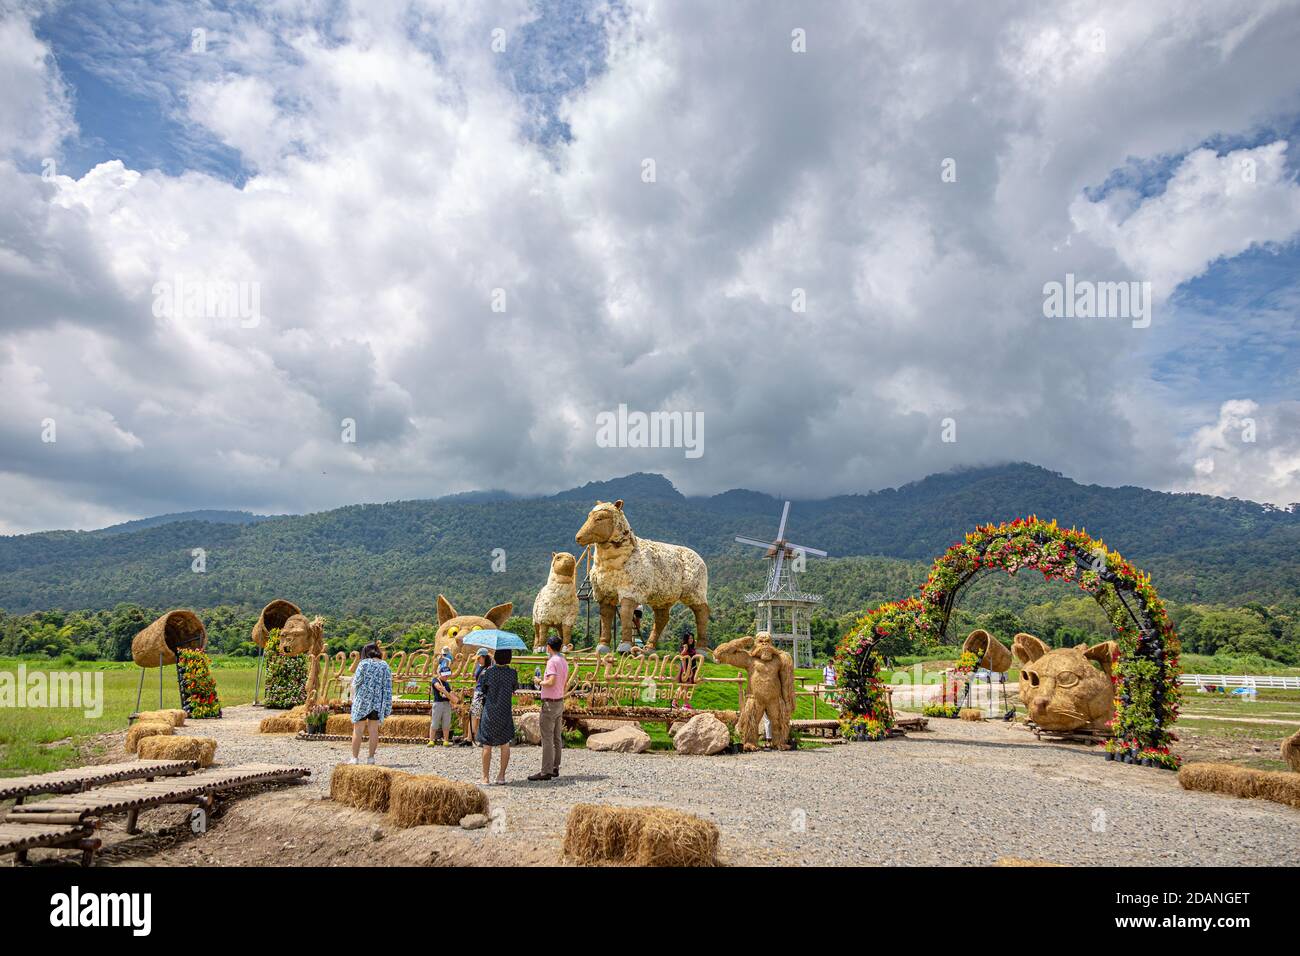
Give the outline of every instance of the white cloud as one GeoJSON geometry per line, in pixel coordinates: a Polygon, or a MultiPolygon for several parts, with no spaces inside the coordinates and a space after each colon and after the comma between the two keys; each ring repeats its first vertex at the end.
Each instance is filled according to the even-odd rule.
{"type": "Polygon", "coordinates": [[[1215,421],[1196,430],[1186,453],[1194,462],[1195,479],[1182,484],[1184,490],[1286,504],[1300,501],[1300,401],[1281,402],[1265,407],[1252,400],[1238,399],[1222,402],[1215,421]]]}
{"type": "MultiPolygon", "coordinates": [[[[356,4],[322,24],[315,3],[287,3],[220,16],[203,59],[183,54],[191,13],[167,6],[132,31],[85,27],[99,75],[185,106],[182,115],[240,152],[255,174],[242,188],[195,172],[175,177],[113,161],[52,185],[0,158],[0,292],[16,306],[0,331],[0,370],[23,391],[0,430],[0,450],[18,492],[43,482],[53,506],[30,510],[30,528],[205,506],[288,512],[491,486],[536,492],[635,470],[664,470],[689,492],[744,486],[814,495],[881,487],[961,464],[1027,458],[1089,481],[1173,486],[1196,473],[1180,433],[1186,412],[1156,387],[1134,330],[1043,321],[1040,289],[1047,278],[1146,270],[1180,282],[1217,257],[1285,236],[1295,189],[1282,171],[1280,145],[1260,147],[1257,191],[1215,198],[1223,158],[1191,152],[1163,195],[1129,209],[1077,199],[1130,157],[1165,156],[1293,105],[1300,72],[1286,40],[1287,9],[1264,6],[1248,14],[1205,1],[1190,15],[1171,4],[1004,5],[1001,18],[961,8],[939,23],[914,3],[806,7],[791,24],[789,7],[637,3],[611,18],[608,63],[561,104],[573,140],[545,148],[524,138],[530,104],[489,44],[498,25],[517,43],[528,4],[356,4]],[[595,447],[595,414],[619,405],[704,412],[708,442],[704,457],[595,447]],[[153,284],[171,278],[257,285],[263,318],[256,327],[153,316],[153,284]],[[68,415],[57,460],[33,444],[43,407],[68,415]],[[131,37],[174,53],[132,64],[131,37]],[[1102,59],[1085,44],[1095,24],[1107,31],[1102,59]],[[942,417],[957,419],[958,443],[939,442],[942,417]],[[808,53],[790,51],[791,26],[807,29],[808,53]],[[940,162],[956,158],[958,182],[940,182],[940,162]],[[792,288],[806,289],[808,312],[790,312],[792,288]],[[357,443],[339,441],[343,418],[357,421],[357,443]],[[657,183],[641,181],[645,158],[656,160],[657,183]],[[506,290],[506,312],[489,308],[496,288],[506,290]]],[[[58,76],[39,45],[19,58],[31,75],[0,90],[0,117],[67,116],[58,76]]]]}
{"type": "Polygon", "coordinates": [[[1166,299],[1179,284],[1201,274],[1218,259],[1234,257],[1257,245],[1286,241],[1300,232],[1300,187],[1286,168],[1287,141],[1281,140],[1254,148],[1234,150],[1220,156],[1210,149],[1194,149],[1179,165],[1162,193],[1137,203],[1134,209],[1132,195],[1119,191],[1096,203],[1081,197],[1072,205],[1071,214],[1077,228],[1094,240],[1114,248],[1129,272],[1152,284],[1157,297],[1166,299]]]}

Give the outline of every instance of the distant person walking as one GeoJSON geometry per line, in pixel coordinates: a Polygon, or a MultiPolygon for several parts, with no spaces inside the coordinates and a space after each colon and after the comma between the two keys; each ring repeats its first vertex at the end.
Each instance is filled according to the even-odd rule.
{"type": "Polygon", "coordinates": [[[826,689],[834,689],[836,682],[836,672],[832,662],[827,661],[823,669],[823,684],[826,689]]]}
{"type": "Polygon", "coordinates": [[[561,637],[552,634],[546,643],[547,662],[540,689],[540,722],[542,753],[542,766],[540,772],[529,776],[530,781],[543,781],[558,778],[563,747],[563,715],[565,690],[568,681],[569,665],[563,655],[561,637]]]}
{"type": "Polygon", "coordinates": [[[392,675],[390,667],[382,658],[382,651],[377,643],[371,642],[363,647],[361,657],[353,676],[352,689],[351,719],[353,724],[352,757],[348,764],[358,764],[363,762],[360,757],[361,742],[364,735],[369,737],[368,755],[363,763],[374,764],[377,749],[380,723],[392,713],[392,675]]]}
{"type": "Polygon", "coordinates": [[[428,746],[433,747],[439,743],[439,735],[443,746],[451,746],[452,694],[451,684],[453,660],[449,646],[444,648],[437,661],[437,673],[431,684],[431,694],[432,704],[428,746]]]}
{"type": "Polygon", "coordinates": [[[504,783],[510,755],[510,746],[514,739],[515,729],[512,714],[512,697],[518,686],[518,674],[511,665],[512,653],[509,649],[501,649],[494,652],[494,664],[481,674],[480,681],[483,691],[483,711],[478,734],[479,743],[483,746],[482,765],[483,783],[489,784],[492,748],[500,748],[499,774],[496,783],[504,783]]]}

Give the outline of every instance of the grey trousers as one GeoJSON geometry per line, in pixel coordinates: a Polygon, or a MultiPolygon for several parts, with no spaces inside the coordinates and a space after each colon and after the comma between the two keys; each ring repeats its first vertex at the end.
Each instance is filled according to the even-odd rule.
{"type": "Polygon", "coordinates": [[[450,740],[451,734],[451,726],[452,710],[450,701],[434,701],[432,707],[431,718],[430,739],[435,739],[441,730],[443,739],[450,740]]]}
{"type": "Polygon", "coordinates": [[[542,699],[541,703],[540,722],[542,753],[542,763],[541,772],[549,774],[559,774],[563,743],[563,700],[550,700],[542,699]]]}

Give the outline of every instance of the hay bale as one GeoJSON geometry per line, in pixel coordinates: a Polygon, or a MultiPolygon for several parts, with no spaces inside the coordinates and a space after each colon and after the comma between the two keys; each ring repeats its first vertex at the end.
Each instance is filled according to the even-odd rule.
{"type": "Polygon", "coordinates": [[[612,807],[578,803],[571,809],[567,822],[563,852],[568,861],[583,865],[608,863],[641,866],[712,866],[716,864],[718,829],[713,823],[673,809],[658,807],[612,807]]]}
{"type": "Polygon", "coordinates": [[[139,759],[179,760],[196,760],[200,767],[208,767],[212,765],[217,744],[214,739],[176,735],[178,736],[153,736],[140,739],[138,746],[139,759]]]}
{"type": "Polygon", "coordinates": [[[1280,748],[1281,759],[1288,764],[1291,770],[1300,773],[1300,729],[1294,734],[1282,741],[1280,748]]]}
{"type": "Polygon", "coordinates": [[[339,764],[334,768],[330,783],[330,797],[337,802],[362,809],[384,812],[389,810],[390,790],[394,780],[411,776],[406,773],[381,766],[361,764],[339,764]]]}
{"type": "Polygon", "coordinates": [[[125,746],[128,753],[136,754],[139,742],[146,737],[174,734],[173,727],[170,722],[156,721],[135,722],[127,731],[125,746]]]}
{"type": "Polygon", "coordinates": [[[327,719],[325,733],[332,735],[351,735],[353,731],[353,725],[349,714],[331,714],[327,719]]]}
{"type": "Polygon", "coordinates": [[[982,710],[975,708],[961,708],[958,715],[961,720],[970,721],[983,721],[985,716],[982,710]]]}
{"type": "Polygon", "coordinates": [[[488,814],[488,800],[482,790],[468,783],[453,781],[434,775],[402,776],[392,781],[389,799],[389,819],[394,825],[404,828],[425,825],[456,825],[464,818],[473,814],[488,814]]]}
{"type": "Polygon", "coordinates": [[[259,723],[258,732],[264,734],[280,734],[291,733],[295,734],[306,729],[306,724],[304,719],[300,717],[292,717],[287,715],[268,716],[259,723]]]}
{"type": "Polygon", "coordinates": [[[1184,789],[1205,791],[1243,798],[1265,799],[1300,809],[1300,777],[1285,771],[1266,771],[1225,764],[1193,763],[1182,766],[1178,774],[1179,781],[1184,789]]]}
{"type": "Polygon", "coordinates": [[[172,665],[177,662],[176,651],[185,648],[202,650],[206,643],[206,631],[200,619],[191,610],[173,610],[164,614],[134,636],[132,643],[132,656],[135,663],[142,668],[154,668],[172,665]]]}
{"type": "Polygon", "coordinates": [[[251,636],[253,642],[259,647],[265,647],[270,630],[281,629],[289,618],[302,613],[298,606],[286,600],[276,599],[266,605],[252,629],[251,636]]]}
{"type": "Polygon", "coordinates": [[[394,714],[385,719],[380,726],[380,735],[399,737],[428,737],[431,723],[431,717],[426,715],[400,715],[394,714]]]}
{"type": "Polygon", "coordinates": [[[174,727],[184,726],[186,716],[185,711],[178,709],[169,709],[165,710],[147,711],[136,713],[136,722],[169,722],[174,727]]]}

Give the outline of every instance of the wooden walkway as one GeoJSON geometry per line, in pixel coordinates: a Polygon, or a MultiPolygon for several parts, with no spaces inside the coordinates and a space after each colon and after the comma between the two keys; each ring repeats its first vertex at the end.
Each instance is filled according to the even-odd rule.
{"type": "Polygon", "coordinates": [[[21,777],[0,779],[0,800],[15,799],[20,805],[27,796],[43,794],[63,794],[80,792],[90,788],[120,781],[184,774],[198,768],[197,762],[188,760],[134,760],[129,762],[77,768],[21,777]]]}
{"type": "Polygon", "coordinates": [[[134,835],[139,812],[167,804],[194,803],[210,811],[215,804],[217,794],[246,786],[282,782],[310,775],[308,767],[254,763],[167,779],[105,787],[54,796],[38,803],[16,805],[0,823],[0,854],[17,852],[19,862],[25,862],[27,850],[37,847],[76,847],[83,852],[83,865],[89,866],[101,842],[91,834],[106,814],[121,812],[128,813],[127,832],[134,835]]]}

